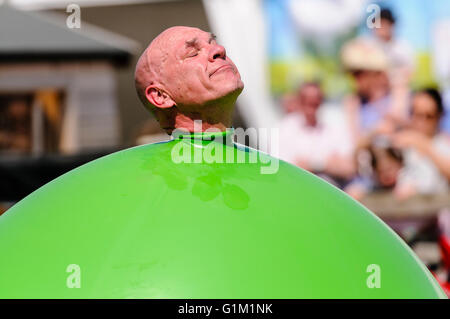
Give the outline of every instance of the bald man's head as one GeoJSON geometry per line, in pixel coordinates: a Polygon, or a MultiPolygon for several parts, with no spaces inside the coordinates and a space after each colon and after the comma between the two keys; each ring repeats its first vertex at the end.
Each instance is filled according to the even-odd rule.
{"type": "Polygon", "coordinates": [[[243,87],[239,72],[234,64],[227,56],[224,48],[216,43],[215,38],[212,34],[196,28],[178,26],[167,29],[155,38],[146,49],[137,62],[135,76],[136,89],[140,99],[145,106],[155,114],[158,120],[173,116],[172,114],[208,111],[206,106],[224,101],[229,97],[236,99],[243,87]]]}
{"type": "Polygon", "coordinates": [[[162,76],[161,78],[163,65],[167,59],[167,43],[173,33],[174,33],[184,27],[172,27],[164,31],[155,38],[144,51],[137,62],[135,72],[135,81],[137,92],[141,100],[146,106],[149,102],[146,97],[145,90],[150,85],[156,84],[161,85],[162,76]]]}

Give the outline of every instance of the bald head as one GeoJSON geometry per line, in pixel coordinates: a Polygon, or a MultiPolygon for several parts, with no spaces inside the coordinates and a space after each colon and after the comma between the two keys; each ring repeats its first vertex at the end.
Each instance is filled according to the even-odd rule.
{"type": "Polygon", "coordinates": [[[208,105],[229,104],[229,99],[234,97],[234,101],[242,90],[243,86],[238,70],[232,61],[227,57],[225,49],[216,43],[215,38],[212,34],[196,28],[177,26],[166,30],[156,37],[145,50],[137,62],[135,74],[135,82],[138,95],[145,107],[152,111],[165,129],[161,120],[165,119],[165,125],[173,126],[166,121],[175,122],[173,118],[180,114],[187,116],[191,113],[209,115],[214,118],[214,113],[218,111],[217,107],[206,109],[208,105]]]}
{"type": "Polygon", "coordinates": [[[163,79],[163,70],[165,62],[167,61],[168,51],[172,40],[185,30],[191,29],[189,27],[177,26],[165,30],[154,39],[144,51],[140,57],[136,65],[135,75],[135,79],[137,92],[141,100],[145,106],[149,102],[145,97],[145,90],[149,85],[154,84],[162,85],[163,79]]]}

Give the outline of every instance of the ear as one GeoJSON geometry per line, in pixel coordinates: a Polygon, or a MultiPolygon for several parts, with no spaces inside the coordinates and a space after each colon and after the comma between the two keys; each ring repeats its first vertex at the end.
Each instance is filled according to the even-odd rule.
{"type": "Polygon", "coordinates": [[[168,94],[162,90],[155,86],[151,85],[146,88],[145,93],[147,100],[156,107],[161,108],[169,108],[175,105],[177,105],[176,104],[168,94]]]}

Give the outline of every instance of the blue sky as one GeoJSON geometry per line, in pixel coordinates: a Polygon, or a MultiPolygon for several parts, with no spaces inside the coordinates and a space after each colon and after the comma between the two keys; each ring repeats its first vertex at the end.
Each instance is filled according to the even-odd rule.
{"type": "MultiPolygon", "coordinates": [[[[367,3],[377,3],[384,7],[388,7],[392,9],[398,21],[396,30],[398,37],[405,39],[418,51],[425,51],[429,48],[431,36],[431,29],[434,22],[444,18],[450,19],[450,0],[380,0],[378,1],[372,1],[367,3]]],[[[267,23],[269,38],[269,55],[273,58],[291,59],[297,57],[301,54],[300,42],[299,41],[300,35],[296,29],[293,22],[290,17],[287,4],[290,1],[302,1],[300,0],[264,0],[263,3],[268,23],[267,23]]],[[[366,12],[362,12],[362,21],[365,21],[366,12]]],[[[364,32],[365,27],[360,30],[364,32]]]]}

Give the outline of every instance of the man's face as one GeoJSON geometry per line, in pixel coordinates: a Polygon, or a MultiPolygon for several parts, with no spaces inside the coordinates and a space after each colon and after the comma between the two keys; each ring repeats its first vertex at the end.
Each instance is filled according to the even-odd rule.
{"type": "Polygon", "coordinates": [[[356,89],[357,93],[362,96],[367,97],[369,94],[370,88],[373,81],[372,80],[373,76],[371,71],[359,70],[358,71],[354,71],[352,74],[355,81],[356,89]]]}
{"type": "Polygon", "coordinates": [[[315,115],[322,102],[322,95],[321,91],[319,87],[315,85],[307,85],[300,89],[299,98],[300,106],[305,115],[315,115]]]}
{"type": "Polygon", "coordinates": [[[214,36],[199,29],[186,27],[176,31],[163,42],[164,50],[166,54],[166,59],[162,66],[164,76],[162,80],[166,89],[171,97],[177,105],[203,105],[227,96],[234,92],[240,93],[243,87],[239,72],[234,64],[226,55],[225,49],[216,43],[214,36]]]}
{"type": "Polygon", "coordinates": [[[426,94],[418,93],[413,97],[412,104],[411,124],[414,129],[428,136],[433,136],[436,132],[439,126],[440,114],[439,116],[436,104],[433,99],[426,94]]]}
{"type": "Polygon", "coordinates": [[[380,28],[375,28],[375,33],[377,37],[383,41],[387,42],[391,40],[393,36],[393,32],[394,26],[389,20],[385,19],[381,19],[380,22],[380,28]]]}
{"type": "Polygon", "coordinates": [[[357,93],[361,96],[365,98],[370,98],[375,90],[382,88],[387,89],[388,83],[387,77],[385,72],[380,71],[362,70],[352,72],[355,80],[356,88],[357,93]]]}

